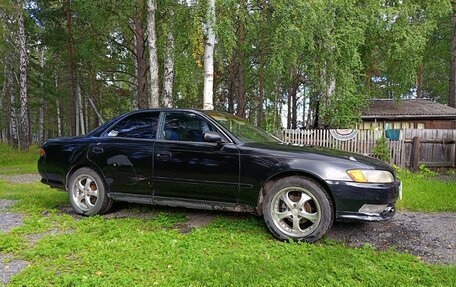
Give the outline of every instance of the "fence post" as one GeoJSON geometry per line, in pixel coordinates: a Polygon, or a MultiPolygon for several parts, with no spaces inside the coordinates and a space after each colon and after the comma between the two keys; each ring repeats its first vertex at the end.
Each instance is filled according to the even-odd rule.
{"type": "Polygon", "coordinates": [[[420,138],[418,137],[414,137],[413,140],[412,144],[411,157],[411,167],[413,171],[417,171],[419,167],[420,151],[420,138]]]}

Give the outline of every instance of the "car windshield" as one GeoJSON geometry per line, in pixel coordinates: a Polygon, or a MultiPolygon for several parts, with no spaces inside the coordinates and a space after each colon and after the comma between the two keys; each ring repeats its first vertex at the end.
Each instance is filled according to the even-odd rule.
{"type": "Polygon", "coordinates": [[[241,141],[248,143],[253,142],[272,142],[276,143],[280,142],[280,140],[264,131],[256,127],[247,121],[239,117],[230,114],[212,111],[209,111],[205,113],[211,117],[228,130],[241,141]]]}

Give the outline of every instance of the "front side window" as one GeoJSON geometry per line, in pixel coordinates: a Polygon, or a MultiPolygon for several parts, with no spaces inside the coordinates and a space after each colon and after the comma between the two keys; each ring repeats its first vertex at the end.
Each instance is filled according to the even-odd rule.
{"type": "Polygon", "coordinates": [[[155,139],[158,125],[159,113],[157,112],[146,112],[144,113],[138,113],[131,115],[117,123],[106,135],[109,137],[124,137],[128,138],[149,139],[155,139]]]}
{"type": "Polygon", "coordinates": [[[225,113],[217,112],[213,111],[209,111],[205,113],[213,118],[220,124],[231,132],[235,136],[240,140],[247,143],[254,142],[267,142],[276,143],[280,142],[280,140],[264,131],[256,127],[252,124],[245,120],[239,117],[225,113]]]}
{"type": "Polygon", "coordinates": [[[166,140],[180,141],[203,142],[204,140],[204,133],[210,131],[216,131],[216,129],[209,123],[199,116],[195,114],[191,113],[167,113],[165,116],[163,130],[163,138],[166,140]]]}

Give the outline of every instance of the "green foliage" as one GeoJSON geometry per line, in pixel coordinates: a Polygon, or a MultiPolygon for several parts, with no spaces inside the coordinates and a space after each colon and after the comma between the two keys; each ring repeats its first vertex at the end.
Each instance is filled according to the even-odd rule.
{"type": "Polygon", "coordinates": [[[376,145],[372,151],[373,155],[384,161],[388,161],[391,159],[390,152],[390,148],[389,150],[387,139],[384,137],[382,137],[378,139],[377,138],[376,145]]]}

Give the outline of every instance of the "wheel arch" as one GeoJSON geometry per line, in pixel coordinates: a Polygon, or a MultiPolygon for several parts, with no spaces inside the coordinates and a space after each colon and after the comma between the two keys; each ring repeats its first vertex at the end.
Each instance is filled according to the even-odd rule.
{"type": "Polygon", "coordinates": [[[256,209],[258,214],[262,216],[262,208],[265,196],[268,189],[277,181],[287,177],[296,176],[301,176],[309,179],[315,182],[323,188],[328,195],[331,201],[333,209],[334,215],[336,212],[336,203],[333,195],[328,185],[323,179],[312,173],[304,171],[282,171],[284,172],[277,173],[268,178],[264,183],[260,190],[256,209]]]}
{"type": "Polygon", "coordinates": [[[87,163],[82,163],[72,166],[67,173],[65,179],[65,187],[68,192],[69,188],[69,185],[68,187],[69,182],[68,181],[72,174],[76,171],[82,168],[89,168],[93,170],[97,173],[98,173],[101,178],[106,186],[107,192],[109,195],[109,187],[107,183],[103,172],[96,166],[92,164],[85,162],[87,163]]]}

